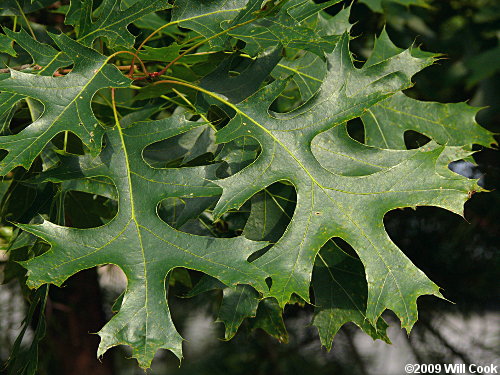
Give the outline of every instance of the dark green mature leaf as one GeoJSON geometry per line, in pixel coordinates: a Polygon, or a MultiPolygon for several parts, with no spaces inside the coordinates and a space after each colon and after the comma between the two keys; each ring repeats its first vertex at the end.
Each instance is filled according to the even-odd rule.
{"type": "Polygon", "coordinates": [[[128,285],[120,311],[99,333],[101,339],[98,354],[102,355],[108,348],[125,343],[132,347],[134,356],[142,367],[148,367],[156,351],[160,348],[169,349],[180,358],[182,339],[172,323],[165,297],[165,279],[168,272],[177,267],[196,269],[217,278],[227,285],[250,284],[263,293],[267,287],[264,281],[266,274],[247,261],[248,256],[264,245],[244,238],[220,239],[197,236],[177,231],[157,217],[156,206],[161,200],[171,197],[209,196],[219,194],[221,189],[205,178],[207,171],[205,167],[170,169],[153,169],[142,160],[141,153],[146,146],[201,125],[200,123],[187,121],[182,117],[175,116],[164,120],[140,123],[123,130],[119,125],[107,132],[107,146],[101,155],[95,158],[87,156],[72,160],[72,166],[67,163],[60,168],[46,174],[46,178],[53,181],[71,178],[105,176],[113,181],[118,191],[119,209],[117,216],[105,226],[88,229],[77,229],[58,226],[47,221],[40,225],[20,225],[23,229],[41,237],[51,244],[51,251],[25,263],[28,273],[28,285],[33,288],[46,283],[61,284],[70,276],[80,270],[101,264],[112,263],[118,265],[127,276],[128,285]]]}
{"type": "Polygon", "coordinates": [[[427,136],[439,143],[451,146],[466,146],[471,147],[473,143],[488,147],[496,143],[492,133],[482,127],[475,121],[475,117],[480,108],[475,108],[465,103],[453,103],[447,104],[419,101],[408,97],[402,93],[399,93],[368,110],[362,118],[365,125],[365,135],[367,144],[385,148],[398,149],[405,149],[404,133],[409,130],[414,130],[427,136]]]}
{"type": "Polygon", "coordinates": [[[185,297],[192,297],[205,292],[220,289],[223,291],[223,297],[218,314],[217,321],[225,324],[225,340],[231,339],[237,332],[240,326],[245,319],[249,320],[251,330],[260,328],[279,340],[281,342],[287,342],[288,338],[288,334],[283,321],[282,310],[274,298],[269,298],[261,299],[258,293],[250,287],[243,285],[239,285],[235,288],[226,286],[218,280],[212,277],[205,275],[185,297]]]}
{"type": "MultiPolygon", "coordinates": [[[[312,323],[317,326],[322,344],[330,351],[333,338],[342,325],[348,322],[353,322],[375,339],[389,340],[385,334],[387,325],[382,318],[378,320],[376,326],[371,324],[365,316],[367,295],[367,285],[363,265],[359,260],[347,255],[332,241],[328,241],[323,247],[317,258],[313,273],[312,284],[314,291],[315,316],[312,323]]],[[[245,227],[245,234],[249,239],[278,241],[283,234],[287,221],[291,220],[295,203],[293,187],[282,184],[275,184],[252,197],[252,211],[245,227]]],[[[278,324],[279,320],[273,311],[280,310],[268,305],[261,309],[268,311],[263,315],[258,313],[255,320],[257,325],[280,331],[278,335],[274,332],[273,336],[277,337],[280,341],[284,338],[278,324]],[[270,322],[269,319],[274,316],[270,322]]],[[[322,134],[330,134],[342,125],[322,134]]],[[[261,304],[265,301],[276,303],[275,299],[265,299],[261,304]]]]}
{"type": "Polygon", "coordinates": [[[302,57],[292,60],[282,59],[280,63],[273,71],[273,76],[282,79],[291,76],[293,81],[299,89],[303,103],[307,101],[317,93],[321,86],[327,71],[327,65],[326,61],[317,55],[307,51],[302,57]]]}
{"type": "Polygon", "coordinates": [[[283,312],[276,300],[273,298],[265,298],[260,301],[255,318],[250,319],[251,329],[262,329],[270,335],[276,338],[280,343],[288,343],[288,333],[283,320],[283,312]]]}
{"type": "Polygon", "coordinates": [[[143,60],[148,61],[146,60],[165,61],[171,61],[180,55],[180,50],[182,46],[176,43],[174,43],[166,47],[156,48],[145,46],[144,49],[139,52],[139,57],[143,60]]]}
{"type": "Polygon", "coordinates": [[[356,141],[349,136],[345,123],[318,135],[313,141],[311,149],[314,155],[323,167],[336,174],[347,176],[363,176],[387,170],[403,162],[408,156],[407,152],[400,150],[389,150],[369,147],[356,141]]]}
{"type": "MultiPolygon", "coordinates": [[[[323,57],[310,52],[301,52],[291,58],[282,59],[276,68],[273,72],[273,76],[283,79],[291,75],[293,81],[299,89],[303,103],[307,101],[315,95],[321,86],[327,70],[327,63],[323,57]]],[[[318,14],[318,20],[315,29],[319,35],[340,35],[350,30],[351,26],[349,22],[350,7],[342,10],[334,16],[330,16],[324,12],[318,14]]]]}
{"type": "Polygon", "coordinates": [[[104,0],[99,7],[94,14],[93,8],[93,0],[72,0],[71,5],[66,18],[66,23],[75,26],[77,33],[77,40],[84,45],[91,46],[94,40],[99,37],[105,37],[111,47],[119,46],[130,47],[134,44],[135,37],[126,29],[128,25],[151,13],[164,9],[171,8],[167,0],[143,0],[135,3],[124,9],[122,7],[122,0],[104,0]],[[94,21],[93,17],[95,13],[99,14],[94,21]]]}
{"type": "Polygon", "coordinates": [[[0,34],[0,52],[2,53],[6,53],[12,56],[15,56],[16,54],[15,50],[13,48],[12,44],[12,40],[8,37],[6,35],[0,34]]]}
{"type": "Polygon", "coordinates": [[[283,234],[284,230],[291,219],[295,205],[295,192],[292,186],[279,183],[271,186],[253,196],[251,200],[251,212],[244,229],[244,235],[248,238],[254,240],[264,240],[272,242],[277,242],[283,234]]]}
{"type": "MultiPolygon", "coordinates": [[[[59,285],[82,269],[110,263],[120,266],[128,278],[128,288],[112,309],[117,313],[101,331],[100,355],[114,345],[129,344],[140,365],[147,368],[158,348],[168,348],[181,358],[182,340],[170,318],[166,288],[191,288],[195,269],[205,274],[188,295],[219,288],[224,293],[218,317],[226,327],[225,339],[233,337],[244,320],[246,329],[262,328],[280,341],[288,340],[282,314],[285,303],[305,304],[313,286],[314,320],[324,346],[331,348],[333,336],[344,323],[352,321],[374,338],[388,340],[380,313],[391,308],[409,331],[417,318],[416,299],[423,294],[440,295],[437,287],[403,255],[384,231],[383,215],[394,208],[433,205],[461,213],[463,203],[479,186],[447,169],[449,162],[469,156],[472,143],[490,145],[492,136],[474,122],[476,110],[464,104],[419,103],[400,92],[412,86],[411,76],[432,62],[437,55],[414,48],[405,51],[393,45],[384,29],[376,41],[374,51],[361,70],[354,68],[348,47],[349,7],[332,17],[322,10],[339,1],[268,0],[73,0],[57,10],[74,28],[65,36],[52,37],[61,51],[39,42],[24,31],[0,34],[4,63],[14,62],[20,72],[0,73],[0,174],[8,174],[1,214],[3,221],[21,221],[12,248],[23,246],[10,260],[25,260],[30,288],[49,283],[59,285]],[[106,54],[123,44],[128,51],[135,39],[127,28],[133,22],[133,32],[143,38],[152,30],[161,29],[138,54],[152,75],[138,78],[135,86],[91,46],[106,54]],[[425,147],[405,151],[403,136],[410,129],[434,138],[425,147]],[[356,117],[363,119],[368,146],[351,139],[345,123],[356,117]],[[197,46],[158,78],[156,62],[172,61],[190,46],[197,46]],[[332,241],[336,236],[350,243],[360,259],[344,254],[332,241]],[[191,122],[182,116],[182,107],[195,111],[191,122]],[[14,56],[11,40],[28,52],[14,56]],[[112,96],[109,87],[129,87],[112,96]],[[107,40],[107,45],[94,43],[97,37],[107,40]],[[81,229],[57,225],[68,222],[81,229]],[[101,125],[114,122],[114,128],[101,125]]],[[[22,13],[46,4],[45,0],[7,1],[0,3],[0,13],[22,16],[13,22],[32,23],[37,36],[46,38],[40,12],[28,18],[22,13]]],[[[364,0],[379,10],[399,8],[395,4],[425,4],[425,0],[364,0]]],[[[126,65],[132,57],[112,54],[117,65],[126,65]]]]}
{"type": "MultiPolygon", "coordinates": [[[[33,59],[32,63],[44,67],[36,72],[37,75],[50,76],[58,69],[69,65],[73,62],[63,53],[46,44],[37,41],[25,31],[14,32],[8,29],[4,29],[7,36],[26,51],[33,59]]],[[[15,105],[26,96],[3,91],[0,95],[0,129],[2,129],[0,135],[8,135],[10,131],[8,128],[16,109],[15,105]]]]}
{"type": "MultiPolygon", "coordinates": [[[[474,117],[480,109],[472,107],[464,103],[455,103],[447,104],[419,101],[408,97],[402,93],[399,93],[369,109],[362,117],[365,128],[366,143],[373,146],[396,149],[405,149],[404,133],[409,130],[417,131],[429,137],[438,143],[453,146],[466,146],[471,147],[473,143],[488,146],[496,143],[492,133],[478,125],[474,117]]],[[[404,51],[392,43],[385,29],[384,29],[375,42],[375,47],[366,64],[368,67],[378,63],[398,54],[404,51]]],[[[429,58],[437,55],[412,48],[412,55],[416,57],[429,58]]]]}
{"type": "MultiPolygon", "coordinates": [[[[402,326],[410,330],[417,318],[416,299],[423,294],[440,295],[438,289],[391,241],[383,227],[383,218],[386,212],[399,207],[422,205],[436,205],[460,214],[469,190],[478,189],[476,182],[445,171],[442,164],[443,147],[434,146],[407,152],[405,160],[392,168],[366,176],[354,177],[337,175],[324,169],[310,151],[310,145],[315,136],[324,131],[359,115],[372,106],[411,84],[409,77],[430,63],[430,59],[413,58],[408,50],[376,65],[357,70],[352,64],[348,49],[348,36],[344,35],[332,54],[328,56],[330,69],[320,91],[313,100],[292,113],[270,115],[267,109],[284,86],[281,82],[270,85],[234,108],[237,114],[226,127],[217,133],[218,142],[227,142],[242,136],[253,136],[262,145],[262,152],[254,163],[232,176],[215,182],[223,188],[223,194],[214,211],[216,218],[229,209],[238,207],[258,191],[279,180],[289,180],[297,189],[297,205],[292,221],[278,243],[253,263],[271,274],[272,286],[269,295],[275,297],[283,307],[293,293],[308,301],[313,260],[321,247],[331,237],[340,237],[353,246],[365,267],[368,286],[367,319],[374,324],[385,309],[391,309],[401,318],[402,326]]],[[[455,150],[459,159],[463,154],[455,150]]]]}
{"type": "Polygon", "coordinates": [[[374,326],[365,316],[367,293],[367,287],[363,265],[359,260],[348,255],[332,242],[328,242],[322,249],[316,259],[312,282],[315,299],[315,313],[312,324],[317,327],[322,345],[331,351],[333,338],[341,327],[348,322],[353,322],[361,328],[374,339],[381,339],[389,343],[390,341],[386,334],[387,323],[381,317],[374,326]]]}
{"type": "Polygon", "coordinates": [[[260,0],[244,1],[240,0],[222,1],[199,1],[196,5],[186,0],[176,0],[172,15],[172,20],[178,22],[180,26],[191,29],[210,39],[209,43],[214,47],[223,47],[228,39],[228,35],[246,42],[244,50],[255,56],[261,52],[280,45],[292,48],[303,48],[321,55],[324,50],[329,51],[333,48],[332,42],[336,41],[338,37],[317,34],[314,28],[300,24],[329,6],[339,2],[339,0],[333,0],[318,4],[308,0],[287,0],[276,2],[267,2],[260,0]],[[223,31],[234,29],[227,34],[223,31]]]}
{"type": "Polygon", "coordinates": [[[11,78],[0,81],[0,90],[14,94],[28,96],[41,102],[45,107],[42,115],[29,126],[18,134],[0,137],[0,148],[8,151],[7,155],[0,163],[0,174],[5,174],[16,166],[21,166],[28,168],[47,143],[57,134],[64,131],[70,131],[76,134],[90,150],[94,156],[101,150],[102,135],[104,130],[93,114],[90,103],[93,97],[98,90],[109,87],[125,87],[130,84],[130,80],[122,75],[116,68],[107,64],[108,59],[95,51],[82,46],[65,35],[51,36],[60,49],[73,59],[74,65],[72,72],[63,77],[52,77],[35,75],[11,70],[11,78]]]}
{"type": "Polygon", "coordinates": [[[18,32],[14,32],[8,29],[3,29],[7,36],[13,40],[31,56],[34,64],[44,67],[41,71],[40,75],[52,75],[57,69],[71,65],[74,62],[62,51],[58,51],[50,45],[37,41],[23,29],[18,32]]]}
{"type": "MultiPolygon", "coordinates": [[[[366,63],[366,67],[377,64],[396,55],[397,55],[404,51],[404,50],[400,48],[393,44],[385,28],[381,32],[377,38],[376,36],[374,43],[374,47],[366,63]]],[[[411,46],[410,51],[412,56],[425,59],[438,57],[440,55],[430,52],[422,51],[421,49],[411,46]]]]}

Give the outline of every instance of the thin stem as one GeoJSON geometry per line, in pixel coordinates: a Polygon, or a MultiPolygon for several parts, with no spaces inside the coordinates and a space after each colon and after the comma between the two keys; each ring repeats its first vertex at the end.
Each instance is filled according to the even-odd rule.
{"type": "MultiPolygon", "coordinates": [[[[122,65],[118,66],[116,64],[115,67],[122,71],[124,71],[129,70],[131,66],[129,65],[122,65]]],[[[70,68],[66,69],[63,69],[59,71],[59,72],[63,74],[67,74],[71,72],[73,70],[70,68]]],[[[32,65],[28,64],[24,68],[29,67],[32,65]]],[[[12,68],[10,69],[14,69],[18,70],[20,69],[12,68]]]]}
{"type": "MultiPolygon", "coordinates": [[[[141,43],[137,49],[136,51],[137,55],[139,52],[146,43],[155,35],[163,29],[179,22],[180,21],[174,21],[166,24],[160,27],[155,30],[147,37],[141,43]]],[[[131,64],[131,68],[129,72],[129,76],[133,75],[133,71],[132,67],[134,66],[135,62],[135,56],[131,64]]]]}
{"type": "Polygon", "coordinates": [[[33,30],[22,8],[17,0],[16,1],[16,3],[21,14],[21,15],[26,23],[29,30],[32,36],[36,41],[37,39],[33,30]]]}
{"type": "Polygon", "coordinates": [[[204,114],[200,113],[197,112],[196,108],[192,102],[183,94],[177,90],[173,88],[172,87],[172,91],[173,91],[183,100],[198,114],[200,115],[200,117],[210,125],[214,131],[218,131],[217,130],[215,127],[208,119],[204,114]]]}
{"type": "Polygon", "coordinates": [[[207,38],[200,42],[194,45],[186,50],[177,57],[175,58],[162,69],[158,74],[158,75],[162,75],[163,74],[174,64],[180,59],[190,52],[207,42],[211,40],[227,33],[237,28],[245,25],[255,21],[258,18],[254,18],[240,24],[232,26],[227,29],[220,32],[208,38],[207,38]]]}
{"type": "MultiPolygon", "coordinates": [[[[115,56],[123,53],[131,55],[134,57],[132,61],[132,63],[130,67],[131,71],[133,72],[135,64],[135,59],[136,57],[139,61],[144,74],[145,74],[147,78],[149,75],[149,74],[143,62],[135,53],[128,51],[119,51],[114,53],[107,58],[107,62],[108,61],[115,56]]],[[[128,75],[131,77],[131,74],[128,75]]]]}
{"type": "Polygon", "coordinates": [[[119,117],[116,106],[115,95],[115,88],[112,88],[111,90],[112,108],[115,121],[115,124],[119,126],[119,117]]]}
{"type": "Polygon", "coordinates": [[[160,95],[160,98],[164,99],[169,102],[175,104],[177,106],[182,106],[182,103],[180,103],[173,99],[165,95],[160,95]]]}
{"type": "Polygon", "coordinates": [[[66,153],[67,152],[68,136],[68,131],[65,131],[64,134],[64,142],[63,149],[66,153]]]}
{"type": "Polygon", "coordinates": [[[207,90],[195,85],[186,82],[174,80],[162,80],[154,83],[155,84],[166,83],[175,84],[191,88],[198,91],[202,92],[218,100],[222,103],[227,105],[239,113],[239,109],[233,104],[213,93],[207,90]]]}

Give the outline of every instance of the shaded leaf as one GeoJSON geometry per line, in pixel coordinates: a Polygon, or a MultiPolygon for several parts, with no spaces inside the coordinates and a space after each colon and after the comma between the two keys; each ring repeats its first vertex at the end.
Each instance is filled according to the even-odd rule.
{"type": "Polygon", "coordinates": [[[239,71],[238,67],[233,67],[233,62],[238,56],[234,55],[226,59],[212,72],[203,78],[200,83],[201,87],[220,94],[227,98],[231,103],[237,103],[243,100],[258,90],[263,82],[269,75],[281,58],[282,47],[278,47],[261,54],[259,57],[247,64],[244,59],[243,70],[238,72],[239,74],[232,76],[230,72],[239,71]]]}
{"type": "Polygon", "coordinates": [[[230,340],[236,333],[239,327],[245,318],[254,317],[256,316],[257,307],[259,303],[259,294],[251,287],[243,285],[240,285],[234,288],[227,288],[223,289],[223,299],[219,311],[217,321],[222,322],[225,326],[225,340],[230,340]]]}
{"type": "Polygon", "coordinates": [[[374,339],[379,339],[391,343],[386,334],[387,324],[382,318],[378,319],[376,325],[371,323],[365,315],[367,298],[367,285],[363,265],[359,260],[348,255],[330,240],[322,249],[317,257],[312,280],[315,299],[315,312],[312,324],[317,327],[322,345],[331,351],[333,338],[341,327],[346,323],[353,322],[374,339]]]}

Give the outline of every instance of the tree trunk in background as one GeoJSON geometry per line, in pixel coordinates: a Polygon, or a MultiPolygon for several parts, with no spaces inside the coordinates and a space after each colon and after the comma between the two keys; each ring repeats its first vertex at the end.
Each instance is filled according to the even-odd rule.
{"type": "MultiPolygon", "coordinates": [[[[46,342],[49,352],[54,357],[49,362],[51,367],[57,364],[57,368],[48,369],[50,374],[79,375],[110,375],[114,374],[111,351],[99,361],[96,354],[99,343],[99,336],[94,333],[99,331],[106,322],[106,318],[102,307],[101,292],[98,281],[96,268],[77,273],[67,281],[62,288],[51,287],[49,300],[47,304],[47,329],[46,342]]],[[[43,343],[40,352],[40,360],[44,361],[43,343]]]]}

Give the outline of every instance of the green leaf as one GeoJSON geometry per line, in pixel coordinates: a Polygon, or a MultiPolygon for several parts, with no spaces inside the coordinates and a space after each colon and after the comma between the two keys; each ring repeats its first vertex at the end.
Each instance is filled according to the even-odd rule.
{"type": "Polygon", "coordinates": [[[349,136],[345,124],[343,124],[320,134],[314,139],[311,148],[314,155],[323,167],[336,174],[347,176],[362,176],[385,171],[403,162],[409,156],[405,151],[380,149],[373,147],[369,147],[354,140],[349,136]]]}
{"type": "Polygon", "coordinates": [[[500,71],[500,46],[496,46],[485,51],[483,51],[477,55],[470,58],[466,63],[467,68],[469,68],[472,74],[468,75],[467,78],[468,87],[472,86],[485,79],[489,77],[493,77],[496,72],[500,71]]]}
{"type": "MultiPolygon", "coordinates": [[[[472,107],[464,103],[453,103],[447,104],[419,101],[408,97],[402,93],[399,93],[369,109],[362,117],[365,128],[366,143],[377,147],[397,149],[405,149],[404,133],[409,130],[417,131],[429,137],[438,143],[453,146],[466,146],[471,149],[473,143],[489,147],[496,142],[492,133],[478,125],[475,119],[475,115],[480,109],[472,107]]],[[[392,43],[385,29],[384,29],[376,40],[374,50],[365,64],[369,67],[394,56],[404,51],[392,43]]],[[[411,49],[412,56],[424,59],[431,58],[437,55],[417,49],[411,49]]]]}
{"type": "Polygon", "coordinates": [[[374,339],[379,339],[391,343],[386,334],[387,324],[381,317],[374,326],[365,316],[367,293],[367,285],[363,265],[359,260],[348,255],[330,241],[322,249],[316,259],[312,282],[315,299],[315,312],[312,324],[317,327],[322,345],[331,351],[333,338],[341,327],[346,323],[353,322],[374,339]]]}
{"type": "Polygon", "coordinates": [[[234,337],[239,327],[245,318],[255,317],[259,303],[259,294],[251,287],[243,285],[240,285],[235,288],[227,288],[223,289],[223,299],[219,311],[217,321],[222,322],[225,326],[225,340],[229,340],[234,337]]]}
{"type": "Polygon", "coordinates": [[[299,89],[303,103],[312,98],[318,91],[322,84],[327,71],[327,65],[326,61],[317,55],[307,51],[303,56],[295,59],[282,59],[282,60],[273,71],[273,76],[282,79],[284,79],[290,76],[299,89]]]}
{"type": "Polygon", "coordinates": [[[74,60],[74,67],[70,74],[63,77],[40,76],[11,70],[11,78],[0,81],[0,90],[11,93],[30,97],[39,101],[44,105],[44,113],[28,127],[17,134],[0,137],[1,148],[7,150],[8,154],[0,163],[0,174],[4,175],[18,165],[28,168],[47,143],[57,134],[64,131],[71,131],[79,137],[95,156],[101,150],[101,141],[104,130],[93,114],[90,103],[95,93],[101,89],[109,87],[127,87],[131,81],[122,75],[116,68],[107,64],[107,58],[92,50],[84,47],[63,34],[56,36],[51,35],[58,47],[74,60]]]}
{"type": "MultiPolygon", "coordinates": [[[[432,61],[413,57],[408,50],[377,64],[357,70],[353,67],[348,48],[348,36],[344,35],[328,59],[330,68],[320,91],[312,100],[292,113],[270,115],[268,108],[286,84],[278,81],[266,87],[240,104],[231,106],[237,113],[229,124],[216,134],[218,142],[228,142],[242,136],[255,137],[263,148],[256,161],[231,177],[214,181],[223,188],[223,193],[214,211],[216,217],[230,209],[237,208],[257,192],[277,181],[286,180],[292,183],[297,191],[297,204],[293,218],[285,233],[273,247],[253,263],[271,275],[272,287],[267,295],[275,297],[283,307],[293,293],[308,301],[313,262],[319,249],[332,237],[340,237],[349,243],[358,254],[365,268],[368,285],[367,319],[374,325],[384,309],[391,309],[400,317],[403,327],[410,330],[417,318],[416,299],[423,294],[440,295],[439,290],[391,241],[383,227],[383,218],[386,212],[401,207],[413,207],[419,205],[432,205],[442,207],[460,214],[469,191],[478,189],[476,182],[445,171],[444,160],[445,148],[434,145],[406,152],[406,158],[395,166],[380,172],[358,177],[337,175],[324,169],[310,151],[310,145],[316,135],[361,114],[372,106],[411,84],[410,77],[432,61]]],[[[464,154],[455,149],[455,156],[461,158],[464,154]]]]}
{"type": "MultiPolygon", "coordinates": [[[[377,64],[383,61],[399,54],[405,51],[393,44],[385,28],[381,32],[378,37],[375,38],[374,47],[366,63],[366,67],[377,64]]],[[[416,58],[427,59],[431,59],[439,56],[439,54],[423,51],[419,48],[411,46],[410,51],[411,55],[416,58]]]]}
{"type": "Polygon", "coordinates": [[[99,37],[105,37],[112,48],[118,46],[131,47],[134,43],[135,38],[127,29],[128,25],[138,20],[147,15],[160,10],[171,8],[167,0],[144,0],[137,2],[122,10],[122,0],[104,0],[96,11],[93,13],[93,0],[72,0],[71,5],[66,18],[66,24],[75,26],[77,33],[77,41],[86,46],[91,46],[94,40],[99,37]],[[94,13],[97,13],[97,17],[93,19],[94,13]]]}
{"type": "MultiPolygon", "coordinates": [[[[3,29],[8,37],[13,40],[29,54],[33,59],[32,63],[44,67],[36,72],[37,75],[50,76],[58,69],[69,65],[73,62],[63,53],[46,44],[37,41],[25,31],[14,32],[8,29],[3,29]]],[[[16,109],[14,106],[26,96],[7,92],[2,92],[0,95],[0,127],[2,130],[1,135],[7,135],[10,131],[8,127],[16,109]]]]}
{"type": "MultiPolygon", "coordinates": [[[[323,247],[316,260],[312,281],[315,301],[315,316],[312,323],[317,326],[322,344],[330,351],[333,339],[340,327],[348,322],[353,322],[374,338],[379,338],[389,342],[385,332],[387,325],[382,318],[377,321],[376,327],[369,322],[365,316],[367,293],[367,285],[362,263],[357,259],[347,255],[332,241],[328,241],[323,247]]],[[[286,228],[286,220],[292,218],[295,205],[293,187],[281,184],[275,184],[252,197],[252,207],[251,214],[245,227],[245,234],[249,239],[277,241],[283,234],[279,228],[286,228]]],[[[270,334],[282,341],[286,338],[286,330],[282,324],[281,313],[275,299],[267,299],[261,302],[267,301],[271,305],[262,306],[261,314],[257,313],[255,325],[270,331],[270,334]]],[[[346,128],[339,126],[321,135],[330,134],[338,128],[346,128]]],[[[349,146],[353,146],[354,141],[345,134],[345,138],[349,138],[352,142],[349,146]]],[[[344,162],[340,164],[349,164],[344,162]]]]}
{"type": "Polygon", "coordinates": [[[8,37],[6,35],[0,34],[0,52],[9,54],[11,56],[16,56],[16,53],[12,45],[12,40],[8,37]]]}
{"type": "Polygon", "coordinates": [[[295,207],[295,193],[292,186],[281,184],[275,184],[253,196],[251,200],[251,212],[244,229],[244,235],[248,238],[254,240],[264,240],[272,242],[277,242],[283,234],[283,232],[291,218],[295,207]]]}
{"type": "Polygon", "coordinates": [[[174,43],[166,47],[156,48],[145,46],[144,49],[139,52],[139,57],[143,60],[166,61],[171,61],[175,58],[179,56],[182,46],[176,43],[174,43]]]}
{"type": "Polygon", "coordinates": [[[205,167],[170,169],[155,169],[148,166],[141,157],[143,149],[148,145],[176,135],[201,125],[178,116],[174,116],[163,120],[139,123],[122,130],[119,124],[107,131],[106,149],[97,157],[84,156],[74,160],[78,167],[66,167],[46,172],[46,179],[53,180],[100,176],[106,176],[115,184],[119,199],[117,216],[104,226],[88,229],[78,229],[58,226],[47,221],[40,225],[19,225],[22,229],[41,237],[51,244],[52,250],[23,264],[28,270],[28,285],[33,288],[46,283],[60,285],[73,274],[81,270],[102,264],[113,263],[120,267],[127,276],[128,284],[119,313],[99,332],[101,339],[98,354],[102,355],[109,348],[124,343],[130,345],[141,367],[148,367],[156,351],[161,348],[169,349],[180,359],[182,340],[171,320],[165,296],[165,278],[170,271],[177,267],[182,267],[198,270],[217,278],[227,285],[248,284],[263,292],[267,287],[264,281],[266,274],[247,261],[248,256],[265,245],[242,238],[220,239],[197,236],[177,231],[161,220],[156,213],[156,206],[161,200],[171,197],[212,196],[220,193],[220,188],[205,179],[207,171],[205,167]]]}
{"type": "MultiPolygon", "coordinates": [[[[350,7],[332,16],[323,10],[340,2],[304,0],[71,0],[55,10],[46,9],[27,18],[25,13],[53,4],[50,0],[5,0],[0,6],[0,15],[15,17],[6,23],[31,25],[42,43],[23,30],[16,32],[6,29],[0,35],[3,64],[17,66],[11,73],[0,72],[0,175],[5,175],[1,188],[1,221],[18,222],[11,241],[5,281],[25,276],[21,285],[35,288],[48,283],[60,286],[75,273],[99,265],[116,264],[127,276],[127,288],[112,307],[114,315],[100,332],[99,356],[115,345],[130,345],[141,367],[148,367],[158,349],[165,348],[182,358],[182,340],[170,315],[168,292],[191,289],[187,296],[218,288],[223,296],[218,317],[225,326],[225,339],[233,338],[242,324],[250,330],[263,329],[282,343],[288,339],[282,311],[287,302],[303,308],[310,300],[315,310],[313,321],[323,345],[329,349],[336,333],[346,322],[353,322],[373,338],[388,341],[382,312],[392,309],[409,332],[417,318],[417,298],[425,293],[440,296],[439,288],[416,267],[391,240],[384,227],[384,215],[393,209],[423,205],[437,206],[462,215],[463,204],[480,186],[448,169],[450,162],[469,157],[473,144],[488,146],[494,142],[493,135],[474,122],[477,110],[463,103],[442,104],[418,101],[402,93],[413,85],[412,76],[439,57],[414,47],[404,51],[393,44],[384,28],[376,40],[373,52],[361,69],[355,67],[349,49],[350,7]],[[151,75],[136,78],[134,86],[125,75],[133,48],[136,35],[142,40],[153,30],[155,34],[138,53],[151,75]],[[67,35],[46,37],[46,31],[55,28],[53,16],[38,24],[46,13],[66,14],[67,35]],[[407,151],[403,140],[406,131],[415,131],[432,138],[425,146],[407,151]],[[346,123],[358,117],[364,122],[366,145],[351,138],[346,123]],[[356,255],[342,251],[333,240],[349,243],[356,255]],[[175,59],[166,73],[152,73],[175,59]],[[193,289],[192,279],[202,278],[193,289]]],[[[398,17],[403,5],[425,5],[427,0],[363,0],[377,10],[398,17]]],[[[494,48],[465,65],[473,72],[470,85],[481,77],[478,66],[499,52],[494,48]]],[[[17,356],[15,371],[36,372],[35,362],[17,356]]],[[[33,354],[43,334],[36,333],[33,354]]]]}
{"type": "Polygon", "coordinates": [[[37,41],[23,29],[18,32],[14,32],[8,29],[4,29],[4,31],[8,37],[21,47],[32,57],[33,63],[43,67],[41,75],[52,75],[57,69],[71,65],[73,61],[62,51],[58,51],[50,45],[37,41]]]}
{"type": "Polygon", "coordinates": [[[277,302],[274,298],[266,298],[261,300],[257,309],[255,318],[250,319],[251,329],[261,329],[277,339],[281,343],[288,343],[288,333],[283,320],[282,310],[277,302]]]}
{"type": "Polygon", "coordinates": [[[405,149],[404,133],[409,130],[414,130],[427,136],[440,144],[452,146],[466,146],[470,149],[474,143],[488,147],[496,143],[492,133],[482,127],[475,121],[475,117],[480,108],[475,108],[465,103],[451,103],[447,104],[419,101],[408,97],[401,92],[369,109],[362,119],[365,126],[366,143],[379,147],[395,149],[405,149]]]}

